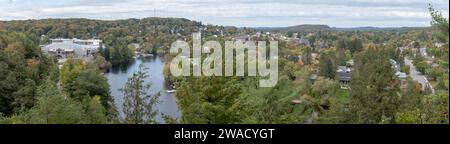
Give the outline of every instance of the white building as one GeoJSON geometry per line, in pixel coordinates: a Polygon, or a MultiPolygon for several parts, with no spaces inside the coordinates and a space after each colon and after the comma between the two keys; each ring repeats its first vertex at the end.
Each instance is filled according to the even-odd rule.
{"type": "Polygon", "coordinates": [[[97,52],[100,46],[102,41],[97,39],[82,40],[78,39],[50,39],[50,44],[43,46],[41,49],[44,53],[49,55],[54,56],[59,59],[64,59],[68,57],[69,55],[73,55],[76,58],[84,58],[92,56],[97,52]]]}
{"type": "Polygon", "coordinates": [[[419,51],[422,57],[423,56],[425,57],[428,56],[427,53],[427,48],[420,48],[419,51]]]}

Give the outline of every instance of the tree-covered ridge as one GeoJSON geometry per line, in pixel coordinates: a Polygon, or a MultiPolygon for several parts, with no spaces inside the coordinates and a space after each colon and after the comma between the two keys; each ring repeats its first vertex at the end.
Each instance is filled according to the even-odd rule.
{"type": "Polygon", "coordinates": [[[0,21],[0,28],[11,31],[32,33],[41,37],[40,44],[47,44],[50,38],[72,38],[85,39],[98,38],[102,40],[105,45],[100,52],[105,59],[114,65],[129,62],[134,55],[135,48],[130,44],[138,44],[142,52],[155,54],[159,53],[164,54],[170,48],[170,44],[177,39],[189,37],[191,33],[203,30],[205,35],[235,34],[238,28],[210,25],[205,25],[200,22],[192,21],[181,18],[144,18],[142,19],[134,19],[107,21],[101,20],[79,19],[53,19],[31,20],[7,21],[0,21]]]}

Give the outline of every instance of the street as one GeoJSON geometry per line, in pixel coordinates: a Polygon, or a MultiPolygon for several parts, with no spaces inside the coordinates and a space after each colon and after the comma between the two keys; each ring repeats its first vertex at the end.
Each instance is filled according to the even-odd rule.
{"type": "Polygon", "coordinates": [[[415,66],[412,64],[412,60],[409,60],[409,59],[405,57],[405,64],[409,66],[410,68],[410,72],[409,74],[412,78],[414,80],[420,83],[421,83],[422,87],[422,88],[420,89],[425,90],[425,86],[428,85],[429,85],[432,91],[433,94],[434,92],[434,90],[424,75],[417,71],[415,66]]]}

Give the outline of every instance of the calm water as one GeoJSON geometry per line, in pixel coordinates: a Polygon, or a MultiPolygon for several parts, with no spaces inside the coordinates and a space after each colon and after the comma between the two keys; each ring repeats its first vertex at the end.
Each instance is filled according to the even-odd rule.
{"type": "MultiPolygon", "coordinates": [[[[149,76],[146,81],[153,83],[148,94],[154,94],[158,92],[161,94],[160,99],[161,103],[160,103],[154,107],[160,112],[177,119],[181,116],[177,105],[175,95],[166,92],[167,88],[165,84],[163,73],[163,67],[164,63],[163,58],[155,56],[157,57],[142,58],[138,58],[128,65],[116,68],[113,68],[110,72],[106,73],[111,90],[111,93],[114,99],[117,106],[119,112],[122,113],[123,101],[123,97],[122,92],[118,90],[124,86],[127,80],[133,73],[139,69],[139,66],[142,62],[147,69],[148,67],[148,72],[149,76]]],[[[159,113],[156,120],[160,123],[164,123],[164,121],[159,113]]]]}

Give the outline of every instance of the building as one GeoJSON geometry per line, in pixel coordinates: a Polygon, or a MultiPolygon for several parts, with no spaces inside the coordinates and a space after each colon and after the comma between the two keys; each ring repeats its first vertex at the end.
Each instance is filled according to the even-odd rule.
{"type": "Polygon", "coordinates": [[[102,41],[97,39],[82,40],[78,39],[50,39],[50,44],[41,47],[41,49],[44,53],[45,54],[49,55],[54,56],[58,59],[66,59],[69,55],[73,55],[76,58],[86,58],[94,55],[98,50],[102,44],[102,41]]]}
{"type": "Polygon", "coordinates": [[[400,67],[401,67],[395,60],[391,59],[389,59],[391,66],[391,67],[395,72],[399,72],[400,71],[400,67]]]}
{"type": "Polygon", "coordinates": [[[392,79],[394,83],[399,84],[400,86],[400,88],[404,89],[408,87],[406,87],[407,81],[406,82],[408,75],[406,74],[407,73],[401,72],[400,64],[395,61],[396,60],[390,59],[389,60],[391,64],[391,67],[394,71],[395,72],[394,75],[395,75],[393,79],[392,79]]]}
{"type": "Polygon", "coordinates": [[[425,57],[429,56],[427,54],[427,48],[420,48],[419,51],[421,56],[425,57]]]}
{"type": "Polygon", "coordinates": [[[337,73],[339,80],[340,87],[343,89],[348,89],[348,86],[350,82],[351,76],[351,69],[345,66],[338,66],[337,73]]]}
{"type": "Polygon", "coordinates": [[[408,76],[406,75],[408,74],[398,71],[395,73],[396,78],[399,80],[406,80],[408,76]]]}
{"type": "Polygon", "coordinates": [[[446,44],[439,42],[435,42],[434,45],[435,46],[438,48],[440,48],[446,44]]]}
{"type": "Polygon", "coordinates": [[[287,61],[288,60],[292,62],[298,62],[301,58],[301,56],[290,55],[287,57],[287,61]]]}
{"type": "Polygon", "coordinates": [[[235,41],[239,41],[243,42],[250,41],[251,40],[249,35],[242,35],[240,36],[236,36],[232,39],[235,41]]]}
{"type": "MultiPolygon", "coordinates": [[[[337,73],[337,74],[339,81],[340,87],[343,89],[348,89],[348,87],[351,79],[352,69],[346,66],[338,66],[337,73]]],[[[389,59],[391,66],[392,70],[395,72],[395,76],[391,79],[394,81],[399,82],[400,86],[405,86],[408,75],[405,73],[400,71],[400,65],[394,60],[393,59],[389,59]]],[[[353,63],[353,60],[350,62],[353,63]]],[[[348,61],[347,63],[349,63],[348,61]]]]}
{"type": "Polygon", "coordinates": [[[315,82],[318,78],[317,74],[311,74],[309,77],[309,79],[311,83],[312,84],[316,83],[315,82]]]}
{"type": "Polygon", "coordinates": [[[293,33],[292,36],[292,38],[297,38],[298,37],[298,33],[293,33]]]}
{"type": "Polygon", "coordinates": [[[345,63],[347,64],[347,65],[351,67],[353,67],[354,63],[353,59],[351,59],[345,63]]]}
{"type": "Polygon", "coordinates": [[[302,44],[309,46],[310,46],[310,42],[309,39],[302,37],[301,39],[300,37],[299,43],[302,44]]]}

